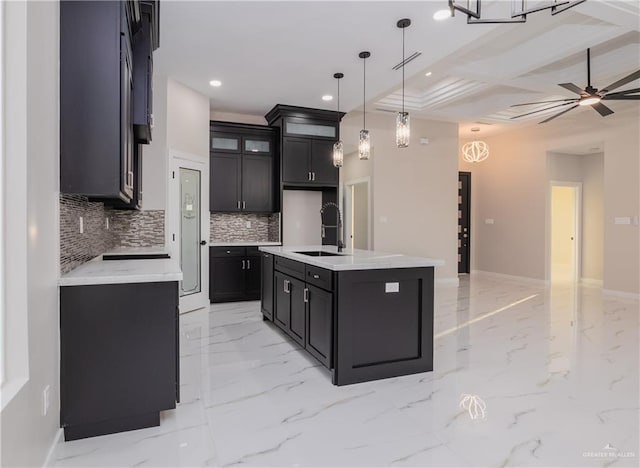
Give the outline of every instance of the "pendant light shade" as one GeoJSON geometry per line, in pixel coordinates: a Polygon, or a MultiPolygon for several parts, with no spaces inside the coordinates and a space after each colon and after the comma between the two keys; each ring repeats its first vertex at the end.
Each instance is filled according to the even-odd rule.
{"type": "MultiPolygon", "coordinates": [[[[332,157],[333,165],[337,168],[343,167],[344,155],[343,143],[340,139],[334,143],[332,157]]],[[[340,80],[344,77],[344,73],[336,73],[332,76],[337,80],[338,85],[337,102],[337,111],[340,112],[340,80]]]]}
{"type": "Polygon", "coordinates": [[[396,144],[398,148],[405,148],[409,146],[410,138],[410,120],[408,112],[405,111],[405,29],[411,25],[411,20],[407,18],[397,21],[397,27],[402,29],[402,111],[398,113],[396,121],[396,144]]]}
{"type": "Polygon", "coordinates": [[[370,57],[370,52],[364,51],[359,54],[359,58],[363,59],[363,128],[360,132],[358,151],[360,160],[368,160],[370,157],[371,145],[370,138],[370,134],[368,130],[366,130],[366,59],[370,57]]]}
{"type": "MultiPolygon", "coordinates": [[[[474,140],[465,144],[462,148],[463,157],[464,161],[471,163],[480,162],[486,160],[489,156],[489,147],[486,142],[474,139],[474,140]]],[[[478,132],[480,128],[472,128],[471,131],[474,132],[478,132]]]]}

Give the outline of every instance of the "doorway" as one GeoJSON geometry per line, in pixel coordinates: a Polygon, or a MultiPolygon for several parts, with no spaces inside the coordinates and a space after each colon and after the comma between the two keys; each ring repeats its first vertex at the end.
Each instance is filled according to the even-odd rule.
{"type": "Polygon", "coordinates": [[[575,282],[579,279],[580,265],[580,237],[581,215],[581,200],[582,184],[577,182],[562,182],[552,181],[550,188],[550,220],[549,261],[551,282],[575,282]]]}
{"type": "Polygon", "coordinates": [[[171,249],[171,256],[179,261],[183,274],[183,279],[179,284],[180,306],[180,313],[192,311],[209,305],[209,257],[208,253],[209,225],[209,199],[208,162],[197,156],[172,152],[169,191],[169,238],[167,244],[171,249]]]}
{"type": "Polygon", "coordinates": [[[353,249],[370,250],[372,242],[370,224],[371,217],[370,194],[370,183],[369,178],[346,182],[344,186],[343,206],[344,214],[345,244],[347,248],[353,249]]]}
{"type": "Polygon", "coordinates": [[[471,242],[470,220],[471,172],[459,172],[458,191],[458,274],[468,274],[470,271],[470,240],[471,242]]]}

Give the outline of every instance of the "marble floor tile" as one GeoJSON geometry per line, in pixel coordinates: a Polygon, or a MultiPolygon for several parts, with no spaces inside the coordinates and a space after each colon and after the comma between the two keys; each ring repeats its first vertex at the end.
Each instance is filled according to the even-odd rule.
{"type": "Polygon", "coordinates": [[[55,454],[55,466],[339,466],[442,466],[471,467],[534,466],[539,467],[638,466],[640,462],[639,302],[602,295],[601,289],[563,284],[547,288],[526,283],[464,276],[459,287],[436,288],[434,327],[434,372],[339,387],[332,386],[330,373],[272,324],[262,321],[259,302],[219,304],[181,316],[181,402],[175,410],[164,412],[159,427],[58,444],[55,454]],[[475,406],[460,406],[464,398],[475,406]]]}

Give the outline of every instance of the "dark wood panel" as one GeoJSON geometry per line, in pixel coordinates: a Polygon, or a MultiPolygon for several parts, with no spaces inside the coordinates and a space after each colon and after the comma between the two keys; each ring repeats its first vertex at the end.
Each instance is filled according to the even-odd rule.
{"type": "Polygon", "coordinates": [[[244,257],[231,256],[227,257],[210,257],[210,298],[211,302],[223,302],[243,299],[245,292],[245,271],[246,261],[244,257]]]}
{"type": "Polygon", "coordinates": [[[333,166],[333,147],[334,141],[318,140],[312,140],[311,157],[311,169],[313,176],[312,180],[314,184],[328,186],[337,185],[339,178],[339,169],[333,166]]]}
{"type": "Polygon", "coordinates": [[[282,158],[282,179],[284,183],[311,183],[311,170],[310,166],[311,150],[311,140],[308,139],[283,137],[282,158]]]}
{"type": "Polygon", "coordinates": [[[246,247],[240,246],[211,246],[210,249],[210,256],[215,257],[221,257],[236,256],[244,257],[246,254],[246,247]]]}
{"type": "Polygon", "coordinates": [[[306,341],[306,320],[305,285],[303,281],[290,277],[289,276],[290,286],[291,306],[290,323],[289,328],[290,336],[299,344],[303,347],[305,347],[306,341]]]}
{"type": "Polygon", "coordinates": [[[275,256],[275,269],[295,278],[302,280],[306,279],[305,278],[305,264],[301,262],[278,256],[275,256]]]}
{"type": "Polygon", "coordinates": [[[290,324],[291,308],[291,297],[288,286],[289,277],[277,271],[274,274],[274,323],[284,330],[288,332],[290,324]]]}
{"type": "MultiPolygon", "coordinates": [[[[66,428],[74,426],[73,438],[97,435],[91,426],[99,422],[129,418],[175,407],[178,376],[176,368],[178,287],[177,282],[60,287],[61,401],[61,425],[66,428]]],[[[119,424],[115,420],[111,429],[103,427],[100,433],[115,432],[119,424]]]]}
{"type": "Polygon", "coordinates": [[[306,349],[326,367],[331,369],[332,365],[332,334],[333,294],[308,284],[307,283],[308,293],[307,316],[306,315],[307,329],[307,336],[306,349]]]}
{"type": "Polygon", "coordinates": [[[241,158],[236,155],[225,155],[217,153],[210,156],[210,211],[217,212],[239,212],[241,209],[241,188],[240,184],[241,166],[241,158]]]}
{"type": "Polygon", "coordinates": [[[273,320],[274,285],[274,260],[273,255],[266,253],[262,253],[261,295],[261,309],[264,316],[270,320],[273,320]]]}
{"type": "Polygon", "coordinates": [[[141,143],[147,144],[151,142],[152,136],[152,127],[153,101],[152,94],[153,72],[153,61],[154,7],[152,3],[141,3],[140,7],[141,17],[140,26],[133,38],[133,73],[134,77],[133,104],[133,121],[136,140],[141,143]]]}
{"type": "Polygon", "coordinates": [[[254,156],[252,155],[243,155],[242,160],[242,210],[248,212],[273,212],[274,208],[274,189],[273,166],[273,157],[265,155],[254,156]]]}
{"type": "Polygon", "coordinates": [[[314,285],[318,287],[329,291],[333,291],[333,271],[321,268],[311,265],[305,265],[305,269],[306,273],[305,279],[307,283],[314,285]]]}
{"type": "Polygon", "coordinates": [[[259,300],[261,293],[261,256],[248,256],[246,259],[245,282],[245,289],[244,300],[259,300]]]}

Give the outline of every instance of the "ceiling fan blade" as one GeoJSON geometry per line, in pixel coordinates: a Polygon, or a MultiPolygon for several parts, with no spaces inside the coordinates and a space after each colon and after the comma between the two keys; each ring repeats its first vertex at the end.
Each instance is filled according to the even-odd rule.
{"type": "Polygon", "coordinates": [[[640,88],[634,88],[632,89],[631,89],[620,91],[613,93],[609,93],[606,95],[607,97],[622,96],[636,93],[640,93],[640,88]]]}
{"type": "Polygon", "coordinates": [[[580,88],[576,85],[572,83],[562,83],[558,85],[579,95],[583,95],[585,92],[584,90],[580,88]]]}
{"type": "Polygon", "coordinates": [[[577,107],[578,107],[578,104],[575,105],[567,109],[544,120],[538,123],[541,124],[542,124],[550,121],[564,114],[577,107]]]}
{"type": "Polygon", "coordinates": [[[627,95],[621,94],[619,95],[607,95],[601,99],[605,100],[640,100],[640,94],[634,95],[627,95]]]}
{"type": "Polygon", "coordinates": [[[538,104],[549,103],[560,102],[575,101],[579,100],[577,98],[573,98],[571,99],[562,99],[556,100],[542,101],[526,103],[512,105],[509,107],[515,107],[531,105],[538,104]]]}
{"type": "Polygon", "coordinates": [[[559,107],[565,106],[573,103],[576,101],[571,101],[573,102],[569,102],[552,106],[537,110],[523,114],[516,116],[510,118],[512,119],[517,119],[526,116],[534,114],[545,111],[559,107]]]}
{"type": "Polygon", "coordinates": [[[595,110],[603,117],[605,117],[615,112],[613,111],[605,105],[599,102],[592,105],[590,106],[595,110]]]}
{"type": "Polygon", "coordinates": [[[633,81],[640,78],[640,70],[637,70],[637,71],[611,84],[603,89],[603,92],[606,92],[611,91],[617,88],[633,81]]]}

